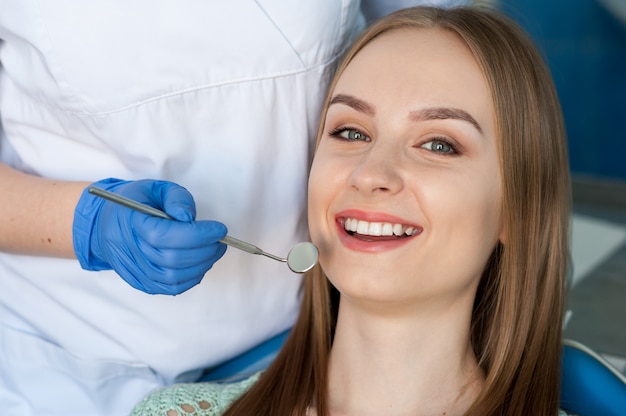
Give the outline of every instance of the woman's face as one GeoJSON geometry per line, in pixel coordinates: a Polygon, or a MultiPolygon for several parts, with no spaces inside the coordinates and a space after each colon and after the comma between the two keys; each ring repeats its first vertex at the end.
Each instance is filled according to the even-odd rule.
{"type": "Polygon", "coordinates": [[[482,271],[501,234],[501,178],[495,131],[494,110],[489,90],[480,68],[467,47],[456,35],[437,29],[411,30],[404,29],[387,33],[374,40],[358,53],[341,76],[333,92],[322,135],[314,160],[309,182],[309,221],[312,239],[320,250],[320,261],[327,275],[343,296],[397,303],[439,299],[450,303],[462,297],[471,302],[482,271]]]}

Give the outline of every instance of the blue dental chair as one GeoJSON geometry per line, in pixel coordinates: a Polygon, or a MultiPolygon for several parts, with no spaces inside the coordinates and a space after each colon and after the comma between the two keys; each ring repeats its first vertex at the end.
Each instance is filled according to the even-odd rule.
{"type": "Polygon", "coordinates": [[[563,343],[561,394],[561,408],[576,415],[585,416],[626,416],[626,377],[600,356],[589,348],[578,342],[566,339],[563,343]]]}
{"type": "Polygon", "coordinates": [[[246,378],[261,370],[266,369],[276,356],[289,334],[290,330],[287,330],[224,363],[205,372],[199,381],[227,382],[235,382],[246,378]]]}
{"type": "MultiPolygon", "coordinates": [[[[561,408],[576,416],[626,416],[626,377],[620,373],[609,363],[592,350],[580,343],[570,340],[563,340],[561,399],[561,408]]],[[[288,336],[290,331],[286,331],[217,367],[209,370],[200,381],[234,382],[247,377],[267,367],[272,361],[288,336]]]]}

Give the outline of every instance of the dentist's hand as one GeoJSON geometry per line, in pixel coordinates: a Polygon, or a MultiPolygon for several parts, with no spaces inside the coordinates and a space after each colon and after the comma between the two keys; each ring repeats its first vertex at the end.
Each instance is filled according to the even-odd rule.
{"type": "Polygon", "coordinates": [[[151,180],[126,181],[110,178],[95,183],[89,186],[99,187],[164,211],[176,220],[167,220],[145,214],[98,197],[88,192],[89,187],[84,190],[75,210],[73,229],[73,242],[76,255],[82,267],[92,271],[113,269],[131,286],[146,293],[175,295],[183,292],[198,284],[205,274],[226,251],[226,245],[218,241],[227,235],[226,225],[213,221],[195,221],[195,203],[191,194],[184,188],[172,182],[151,180]]]}

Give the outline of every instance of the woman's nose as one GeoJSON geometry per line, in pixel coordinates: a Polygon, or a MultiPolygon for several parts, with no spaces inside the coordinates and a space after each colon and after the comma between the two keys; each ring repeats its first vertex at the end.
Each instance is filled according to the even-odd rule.
{"type": "Polygon", "coordinates": [[[384,149],[374,146],[370,151],[366,153],[358,163],[354,167],[349,179],[350,186],[360,192],[375,194],[375,193],[386,194],[394,194],[400,191],[403,187],[403,180],[400,171],[400,166],[399,157],[389,148],[384,149]]]}

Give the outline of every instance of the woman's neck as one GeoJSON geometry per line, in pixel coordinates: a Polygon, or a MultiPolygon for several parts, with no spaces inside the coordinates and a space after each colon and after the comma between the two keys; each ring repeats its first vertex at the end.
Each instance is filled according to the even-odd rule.
{"type": "Polygon", "coordinates": [[[483,377],[470,344],[469,333],[471,305],[458,304],[443,308],[429,306],[409,309],[390,308],[385,310],[368,308],[342,299],[329,367],[329,401],[332,415],[406,415],[463,414],[479,393],[483,383],[483,377]]]}

